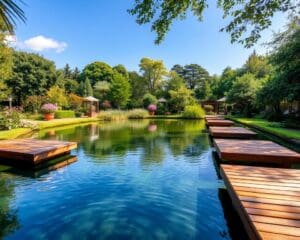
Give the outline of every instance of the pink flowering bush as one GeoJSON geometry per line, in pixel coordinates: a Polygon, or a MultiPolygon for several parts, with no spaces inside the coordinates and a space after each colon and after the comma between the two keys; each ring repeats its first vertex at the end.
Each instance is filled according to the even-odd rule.
{"type": "Polygon", "coordinates": [[[21,122],[22,116],[22,108],[15,107],[10,109],[8,108],[6,108],[2,111],[0,111],[0,130],[7,130],[22,127],[22,120],[21,122]]]}
{"type": "Polygon", "coordinates": [[[148,107],[148,111],[153,112],[155,112],[157,110],[157,106],[153,104],[150,104],[148,107]]]}
{"type": "Polygon", "coordinates": [[[57,111],[57,106],[53,104],[49,103],[45,104],[41,107],[41,112],[45,114],[49,113],[53,113],[57,111]]]}

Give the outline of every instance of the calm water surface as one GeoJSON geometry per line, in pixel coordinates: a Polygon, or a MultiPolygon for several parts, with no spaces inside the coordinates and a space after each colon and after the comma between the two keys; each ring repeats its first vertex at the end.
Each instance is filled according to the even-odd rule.
{"type": "Polygon", "coordinates": [[[203,121],[188,121],[166,120],[157,121],[143,120],[96,124],[58,129],[36,133],[35,138],[74,141],[78,142],[78,149],[71,153],[78,156],[76,162],[63,161],[51,169],[39,169],[35,171],[18,171],[14,168],[0,165],[0,239],[146,239],[242,239],[246,238],[239,222],[235,215],[224,187],[223,181],[219,179],[208,138],[203,121]]]}

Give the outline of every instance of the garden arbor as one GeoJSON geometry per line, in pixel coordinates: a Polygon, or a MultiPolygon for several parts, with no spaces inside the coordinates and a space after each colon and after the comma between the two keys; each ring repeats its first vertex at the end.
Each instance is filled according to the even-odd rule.
{"type": "Polygon", "coordinates": [[[84,109],[86,109],[87,110],[86,115],[90,117],[95,117],[99,111],[99,100],[91,96],[90,96],[83,98],[83,105],[84,109]]]}

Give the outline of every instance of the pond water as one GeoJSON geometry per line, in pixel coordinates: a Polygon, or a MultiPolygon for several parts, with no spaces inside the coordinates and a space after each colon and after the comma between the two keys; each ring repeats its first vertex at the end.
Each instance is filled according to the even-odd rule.
{"type": "Polygon", "coordinates": [[[216,163],[213,158],[208,135],[205,130],[204,121],[163,120],[157,121],[145,120],[141,121],[129,121],[76,126],[36,133],[33,137],[43,139],[65,140],[78,142],[78,149],[71,152],[77,156],[77,160],[63,161],[51,167],[34,171],[17,171],[14,167],[0,166],[0,239],[144,239],[214,239],[247,239],[241,224],[232,207],[223,183],[218,176],[216,163]]]}

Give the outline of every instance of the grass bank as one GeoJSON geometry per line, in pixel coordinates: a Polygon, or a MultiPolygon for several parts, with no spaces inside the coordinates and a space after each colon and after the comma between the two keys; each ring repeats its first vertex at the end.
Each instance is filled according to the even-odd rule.
{"type": "Polygon", "coordinates": [[[227,118],[242,124],[244,124],[248,126],[256,128],[259,130],[264,131],[266,132],[285,139],[295,140],[300,141],[300,130],[284,128],[279,122],[270,122],[264,119],[254,118],[242,118],[229,116],[227,118]]]}
{"type": "Polygon", "coordinates": [[[100,121],[96,118],[67,118],[65,119],[56,119],[49,121],[26,120],[29,124],[33,126],[33,128],[20,128],[2,131],[0,131],[0,140],[11,139],[13,139],[29,133],[35,130],[40,130],[44,129],[57,127],[71,125],[100,121]]]}

